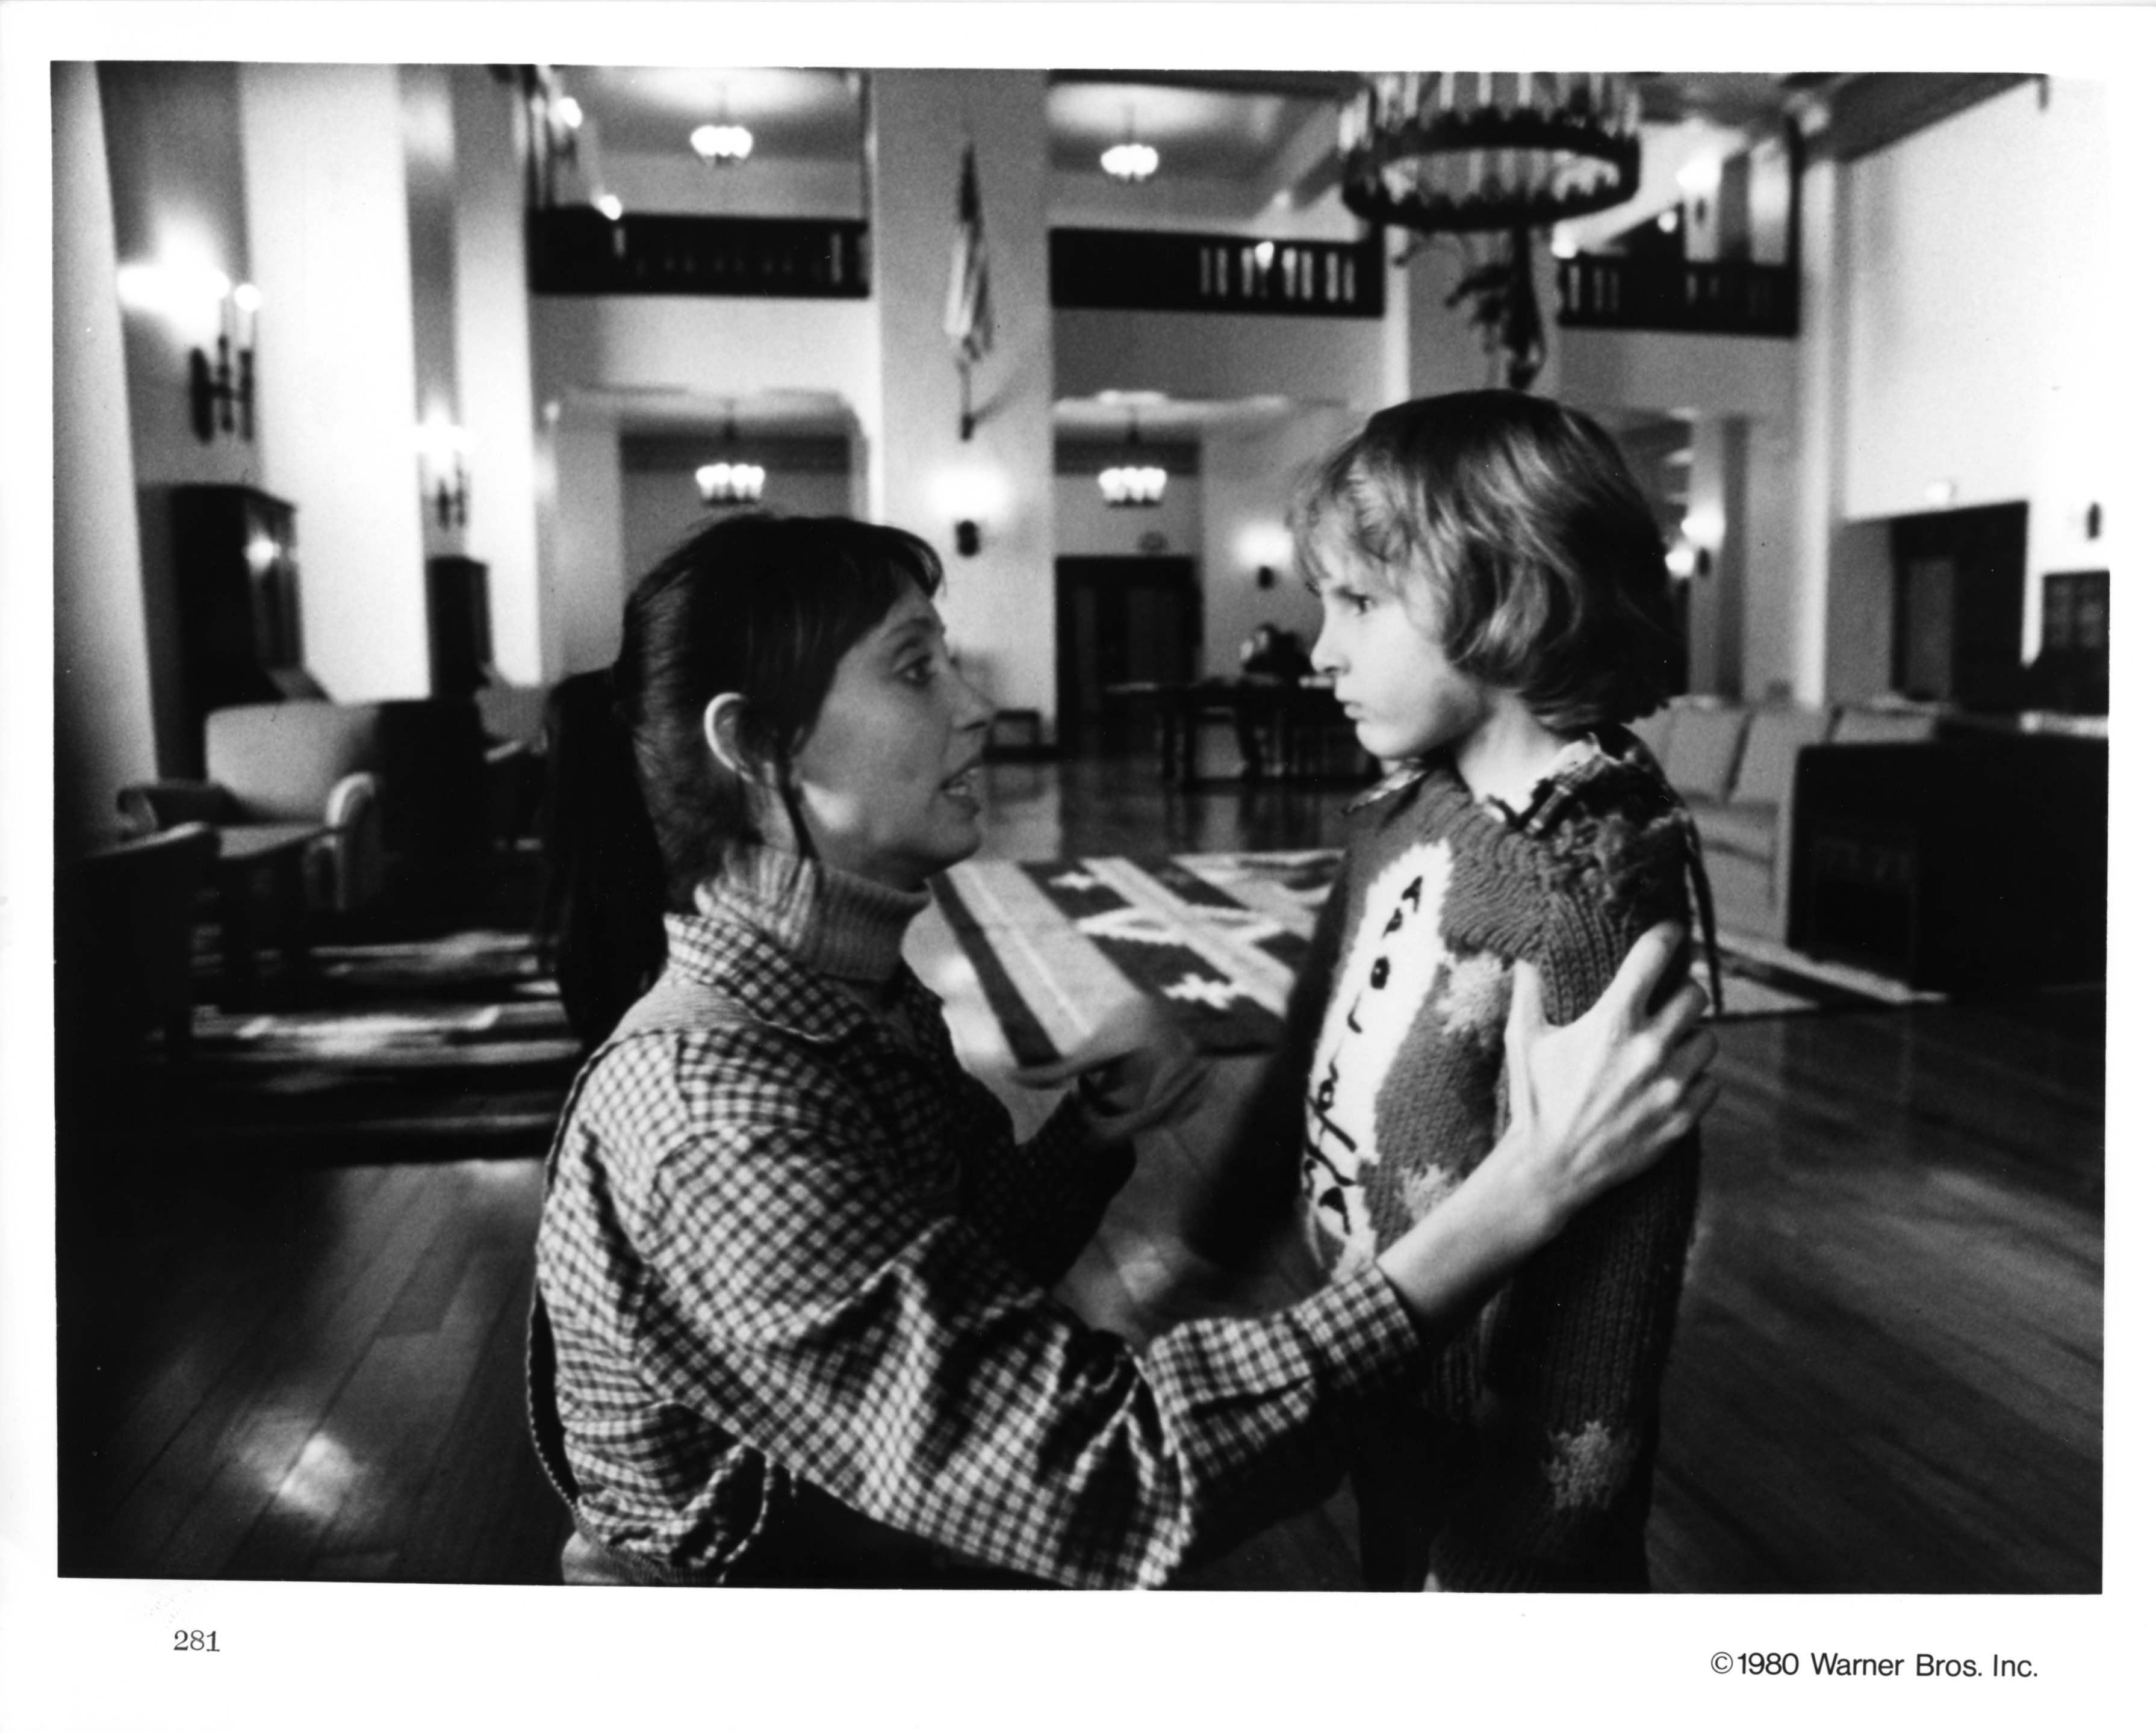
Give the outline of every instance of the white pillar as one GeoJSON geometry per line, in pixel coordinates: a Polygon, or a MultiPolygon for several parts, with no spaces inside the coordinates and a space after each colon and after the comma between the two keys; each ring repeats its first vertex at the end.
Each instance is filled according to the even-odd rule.
{"type": "Polygon", "coordinates": [[[531,684],[545,678],[536,522],[536,424],[523,235],[523,196],[514,129],[516,95],[480,66],[460,66],[449,72],[456,154],[454,242],[459,393],[470,441],[471,496],[465,547],[487,567],[495,664],[511,680],[531,684]]]}
{"type": "Polygon", "coordinates": [[[53,68],[53,245],[54,440],[54,854],[63,859],[110,838],[116,832],[115,797],[121,786],[157,775],[129,404],[116,277],[117,260],[101,105],[95,68],[85,63],[55,63],[53,68]]]}
{"type": "Polygon", "coordinates": [[[942,605],[955,646],[999,706],[1036,708],[1052,721],[1055,701],[1053,454],[1045,205],[1047,162],[1045,74],[1037,71],[886,71],[875,74],[871,88],[872,213],[882,402],[881,427],[871,429],[870,499],[877,516],[924,536],[945,558],[950,577],[942,605]],[[942,327],[963,150],[973,140],[990,255],[994,351],[973,369],[974,436],[961,441],[959,379],[942,327]],[[954,526],[963,518],[980,525],[981,550],[972,557],[956,553],[954,526]]]}
{"type": "Polygon", "coordinates": [[[1841,278],[1846,259],[1846,213],[1840,195],[1842,172],[1838,164],[1822,159],[1805,167],[1799,192],[1800,208],[1797,415],[1794,459],[1795,505],[1793,528],[1794,554],[1784,618],[1793,695],[1799,702],[1822,703],[1826,696],[1829,572],[1844,508],[1842,468],[1847,416],[1846,310],[1841,278]]]}
{"type": "Polygon", "coordinates": [[[249,233],[254,279],[263,294],[257,354],[257,387],[266,487],[297,505],[304,631],[309,666],[336,698],[346,701],[425,695],[429,682],[418,485],[414,454],[413,311],[397,71],[388,66],[252,64],[242,68],[240,85],[249,233]]]}

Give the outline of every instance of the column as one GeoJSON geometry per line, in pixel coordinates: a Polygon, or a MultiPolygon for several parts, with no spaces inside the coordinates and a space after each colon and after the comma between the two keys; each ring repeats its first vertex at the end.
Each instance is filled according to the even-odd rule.
{"type": "Polygon", "coordinates": [[[54,856],[62,859],[110,839],[116,828],[114,802],[119,787],[158,774],[150,697],[151,678],[116,270],[114,226],[101,105],[95,68],[84,62],[53,66],[54,211],[53,235],[54,447],[54,856]]]}
{"type": "Polygon", "coordinates": [[[871,206],[882,404],[881,427],[870,428],[870,500],[875,515],[923,535],[946,560],[950,577],[942,607],[965,664],[999,706],[1039,709],[1052,727],[1055,699],[1050,321],[1047,281],[1045,76],[1040,71],[876,71],[871,83],[871,206]],[[974,146],[989,254],[995,346],[973,370],[974,437],[961,441],[959,377],[942,327],[963,150],[969,136],[974,146]],[[969,557],[957,553],[955,525],[963,518],[979,525],[980,551],[969,557]]]}
{"type": "Polygon", "coordinates": [[[242,68],[240,87],[248,225],[254,278],[264,298],[257,351],[257,388],[266,487],[297,505],[304,629],[309,667],[340,701],[424,695],[429,685],[419,491],[414,453],[413,301],[397,70],[385,66],[252,64],[242,68]]]}
{"type": "Polygon", "coordinates": [[[534,684],[545,678],[535,496],[537,490],[533,374],[523,243],[523,197],[514,126],[517,96],[482,66],[459,66],[449,71],[456,156],[454,228],[456,347],[459,397],[470,438],[470,505],[465,542],[468,552],[487,565],[495,664],[512,681],[534,684]]]}

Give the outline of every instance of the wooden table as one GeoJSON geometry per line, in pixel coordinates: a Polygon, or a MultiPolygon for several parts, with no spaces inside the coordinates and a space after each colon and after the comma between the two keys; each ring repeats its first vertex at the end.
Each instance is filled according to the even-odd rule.
{"type": "Polygon", "coordinates": [[[1274,781],[1315,772],[1320,767],[1319,746],[1328,725],[1345,724],[1330,684],[1301,682],[1219,679],[1184,683],[1126,682],[1103,688],[1104,695],[1129,704],[1152,706],[1156,716],[1162,780],[1187,787],[1198,781],[1196,746],[1199,729],[1207,720],[1226,720],[1235,726],[1240,746],[1247,741],[1262,742],[1265,756],[1255,772],[1274,781]]]}
{"type": "Polygon", "coordinates": [[[220,1002],[227,1009],[243,1007],[255,997],[259,986],[255,955],[255,919],[258,896],[267,896],[289,970],[305,967],[307,941],[303,864],[310,845],[329,833],[320,823],[290,823],[218,826],[220,849],[216,874],[222,941],[223,974],[220,1002]]]}

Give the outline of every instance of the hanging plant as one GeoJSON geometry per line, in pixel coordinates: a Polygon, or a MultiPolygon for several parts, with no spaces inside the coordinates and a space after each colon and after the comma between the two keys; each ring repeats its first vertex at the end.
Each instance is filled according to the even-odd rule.
{"type": "Polygon", "coordinates": [[[1527,391],[1542,369],[1548,350],[1533,276],[1533,242],[1530,232],[1517,229],[1496,243],[1490,257],[1466,273],[1445,304],[1450,310],[1467,303],[1469,322],[1482,332],[1486,354],[1503,356],[1506,382],[1514,390],[1527,391]]]}

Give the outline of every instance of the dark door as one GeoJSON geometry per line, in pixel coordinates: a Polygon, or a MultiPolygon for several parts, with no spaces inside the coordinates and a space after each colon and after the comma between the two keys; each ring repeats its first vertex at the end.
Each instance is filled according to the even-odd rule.
{"type": "Polygon", "coordinates": [[[2021,649],[2027,509],[2025,503],[1900,517],[1891,523],[1891,544],[1895,577],[1895,617],[1892,669],[1895,690],[1913,699],[1950,701],[1974,711],[2018,709],[2023,682],[2021,649]]]}
{"type": "Polygon", "coordinates": [[[1199,595],[1194,561],[1183,556],[1070,556],[1057,559],[1058,726],[1068,741],[1081,751],[1127,745],[1119,726],[1126,708],[1103,696],[1105,689],[1127,682],[1181,683],[1194,678],[1199,640],[1199,595]]]}

